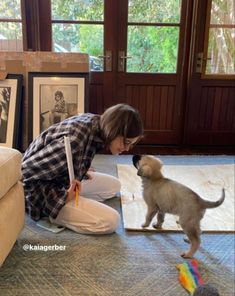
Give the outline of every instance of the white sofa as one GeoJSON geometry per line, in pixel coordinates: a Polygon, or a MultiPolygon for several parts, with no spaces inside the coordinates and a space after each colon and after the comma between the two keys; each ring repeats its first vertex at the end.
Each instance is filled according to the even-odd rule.
{"type": "Polygon", "coordinates": [[[17,238],[24,226],[25,208],[23,187],[20,181],[21,170],[20,169],[22,156],[20,152],[14,149],[2,147],[0,147],[0,266],[1,266],[11,250],[15,243],[17,238]]]}

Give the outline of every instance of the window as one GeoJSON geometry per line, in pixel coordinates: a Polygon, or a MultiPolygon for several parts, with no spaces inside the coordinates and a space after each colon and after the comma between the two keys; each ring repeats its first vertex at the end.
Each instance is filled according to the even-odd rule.
{"type": "Polygon", "coordinates": [[[128,15],[128,39],[127,56],[129,56],[127,63],[127,72],[138,72],[161,73],[176,73],[178,53],[178,48],[181,7],[181,0],[171,0],[167,1],[163,0],[149,0],[145,1],[141,0],[129,0],[128,15]]]}
{"type": "Polygon", "coordinates": [[[21,6],[21,1],[19,0],[1,0],[0,11],[0,50],[17,51],[22,51],[23,49],[22,29],[21,6]]]}
{"type": "Polygon", "coordinates": [[[235,74],[235,9],[235,4],[234,0],[212,0],[209,18],[209,28],[207,49],[206,68],[206,74],[233,75],[235,74]]]}
{"type": "Polygon", "coordinates": [[[81,52],[88,53],[90,57],[91,70],[99,71],[103,70],[103,64],[98,56],[103,55],[104,25],[104,0],[92,0],[88,1],[84,0],[51,0],[52,18],[52,28],[53,50],[59,52],[81,52]]]}

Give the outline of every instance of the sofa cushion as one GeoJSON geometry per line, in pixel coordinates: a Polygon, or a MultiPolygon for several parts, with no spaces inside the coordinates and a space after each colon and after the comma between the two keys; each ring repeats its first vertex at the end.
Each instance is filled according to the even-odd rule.
{"type": "Polygon", "coordinates": [[[8,192],[13,185],[17,183],[21,176],[21,164],[22,154],[18,151],[12,148],[0,147],[0,199],[8,192]]]}
{"type": "MultiPolygon", "coordinates": [[[[8,191],[6,195],[0,199],[0,267],[9,253],[13,246],[19,234],[23,228],[24,224],[25,211],[24,200],[24,191],[21,182],[18,182],[8,191]]],[[[1,293],[0,291],[0,295],[4,295],[1,293]]]]}

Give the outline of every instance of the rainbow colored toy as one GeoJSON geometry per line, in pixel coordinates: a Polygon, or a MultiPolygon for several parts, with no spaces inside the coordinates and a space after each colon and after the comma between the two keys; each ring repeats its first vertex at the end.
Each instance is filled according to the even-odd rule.
{"type": "Polygon", "coordinates": [[[198,268],[198,263],[196,259],[194,259],[190,261],[192,262],[187,262],[179,264],[175,267],[177,267],[179,271],[179,281],[184,288],[192,295],[197,287],[200,285],[204,284],[204,282],[199,273],[198,268]]]}

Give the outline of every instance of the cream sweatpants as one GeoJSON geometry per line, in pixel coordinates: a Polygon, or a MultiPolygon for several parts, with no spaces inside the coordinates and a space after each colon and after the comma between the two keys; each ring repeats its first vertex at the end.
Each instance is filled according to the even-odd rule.
{"type": "Polygon", "coordinates": [[[119,180],[113,176],[96,172],[90,172],[89,170],[90,179],[82,181],[78,207],[76,207],[74,200],[66,203],[60,211],[56,219],[50,219],[52,223],[64,226],[76,232],[84,234],[106,234],[114,232],[118,227],[120,220],[120,216],[118,212],[112,208],[102,203],[104,201],[113,197],[120,191],[121,185],[119,180]]]}

